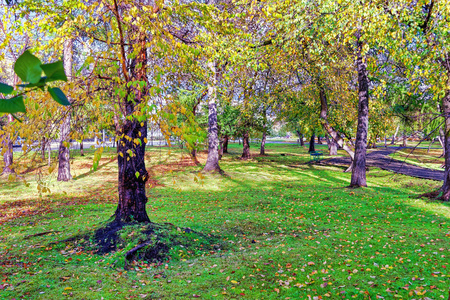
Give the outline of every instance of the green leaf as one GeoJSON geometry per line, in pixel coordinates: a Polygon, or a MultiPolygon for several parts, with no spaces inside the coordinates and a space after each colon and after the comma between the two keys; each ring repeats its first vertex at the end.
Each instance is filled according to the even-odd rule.
{"type": "Polygon", "coordinates": [[[21,80],[25,82],[35,83],[39,82],[42,73],[41,64],[40,60],[35,56],[33,55],[27,50],[18,58],[14,66],[14,70],[21,80]]]}
{"type": "Polygon", "coordinates": [[[18,96],[13,98],[7,99],[0,99],[0,112],[3,113],[8,113],[12,114],[14,113],[21,112],[26,113],[25,104],[24,106],[23,96],[18,96]]]}
{"type": "Polygon", "coordinates": [[[54,100],[58,103],[65,106],[69,106],[71,105],[69,101],[65,95],[62,91],[62,90],[56,87],[54,88],[49,87],[48,90],[48,91],[54,100]]]}
{"type": "Polygon", "coordinates": [[[67,79],[66,75],[64,71],[64,67],[62,61],[57,61],[57,62],[46,64],[41,65],[41,67],[47,77],[47,82],[50,82],[59,80],[63,81],[67,81],[67,79]]]}
{"type": "Polygon", "coordinates": [[[13,87],[6,84],[0,83],[0,93],[5,94],[11,94],[14,90],[14,88],[13,87]]]}
{"type": "Polygon", "coordinates": [[[40,82],[34,83],[22,84],[18,85],[19,87],[30,88],[37,87],[42,90],[44,90],[45,84],[46,86],[47,77],[41,77],[39,81],[40,82]]]}
{"type": "Polygon", "coordinates": [[[137,170],[135,174],[136,178],[139,178],[140,174],[137,170]]]}

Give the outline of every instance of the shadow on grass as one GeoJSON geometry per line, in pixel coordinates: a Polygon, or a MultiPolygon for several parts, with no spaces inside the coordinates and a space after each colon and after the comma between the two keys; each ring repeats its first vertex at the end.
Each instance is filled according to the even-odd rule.
{"type": "Polygon", "coordinates": [[[111,163],[117,160],[117,158],[113,157],[115,158],[112,158],[108,161],[98,166],[96,170],[91,169],[90,171],[84,173],[77,176],[72,179],[74,180],[78,180],[86,177],[100,170],[111,163]]]}

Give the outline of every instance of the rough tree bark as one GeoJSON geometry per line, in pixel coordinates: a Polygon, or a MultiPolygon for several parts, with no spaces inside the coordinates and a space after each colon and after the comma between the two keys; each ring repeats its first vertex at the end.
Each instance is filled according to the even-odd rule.
{"type": "Polygon", "coordinates": [[[308,152],[314,152],[315,150],[315,134],[313,133],[310,139],[309,145],[309,149],[308,152]]]}
{"type": "Polygon", "coordinates": [[[345,150],[351,159],[351,163],[349,167],[346,171],[347,172],[351,171],[353,164],[354,157],[354,153],[350,146],[346,143],[342,137],[342,135],[333,128],[328,121],[328,104],[325,89],[322,84],[319,83],[319,95],[321,103],[321,108],[320,117],[322,125],[325,130],[336,143],[340,147],[345,150]]]}
{"type": "Polygon", "coordinates": [[[217,72],[215,63],[209,62],[208,66],[211,71],[212,75],[212,80],[208,84],[208,107],[209,111],[208,122],[208,154],[206,163],[203,169],[204,172],[220,172],[221,170],[219,164],[219,148],[218,150],[219,142],[218,132],[217,111],[217,72]]]}
{"type": "Polygon", "coordinates": [[[366,63],[363,59],[362,54],[362,48],[363,44],[360,39],[361,35],[360,30],[356,34],[357,39],[356,46],[356,67],[357,67],[359,91],[358,98],[358,121],[355,145],[355,156],[353,164],[350,187],[362,187],[367,186],[366,179],[366,160],[367,138],[368,132],[369,110],[369,83],[367,74],[366,63]]]}
{"type": "MultiPolygon", "coordinates": [[[[138,106],[145,100],[148,93],[147,85],[141,88],[127,85],[126,95],[122,100],[122,108],[125,113],[125,117],[123,122],[120,127],[119,134],[120,138],[118,142],[117,153],[118,151],[118,180],[119,202],[115,214],[115,221],[121,223],[128,223],[133,221],[142,222],[148,222],[150,221],[146,211],[146,204],[148,200],[146,194],[145,184],[149,176],[145,164],[145,141],[147,134],[147,120],[143,121],[138,121],[133,115],[138,106]]],[[[138,55],[130,63],[128,75],[128,81],[143,81],[147,82],[147,65],[146,36],[140,36],[139,41],[140,47],[138,55]]]]}
{"type": "Polygon", "coordinates": [[[450,201],[450,53],[447,53],[444,61],[443,59],[443,64],[447,72],[447,87],[445,91],[445,94],[442,100],[443,112],[445,119],[445,125],[444,146],[445,170],[444,181],[442,187],[441,186],[442,195],[440,198],[445,201],[450,201]]]}
{"type": "MultiPolygon", "coordinates": [[[[6,133],[6,135],[4,139],[3,140],[3,146],[5,150],[1,151],[5,151],[3,155],[4,167],[2,173],[2,174],[6,175],[13,174],[16,172],[13,168],[13,143],[10,134],[6,133]]],[[[7,120],[8,118],[8,123],[12,123],[14,118],[10,115],[8,115],[7,120]]]]}
{"type": "MultiPolygon", "coordinates": [[[[69,147],[66,147],[66,144],[69,140],[70,130],[71,116],[69,111],[64,118],[60,127],[60,141],[58,159],[58,172],[57,181],[70,181],[72,178],[70,171],[70,151],[69,147]]],[[[72,78],[73,46],[73,40],[68,38],[64,41],[63,50],[63,58],[64,70],[69,82],[72,78]]]]}
{"type": "Polygon", "coordinates": [[[265,155],[265,149],[266,137],[266,133],[264,130],[262,137],[260,151],[260,155],[265,155]]]}
{"type": "Polygon", "coordinates": [[[243,136],[243,152],[241,158],[242,159],[250,159],[251,157],[250,151],[249,134],[248,132],[245,132],[243,136]]]}

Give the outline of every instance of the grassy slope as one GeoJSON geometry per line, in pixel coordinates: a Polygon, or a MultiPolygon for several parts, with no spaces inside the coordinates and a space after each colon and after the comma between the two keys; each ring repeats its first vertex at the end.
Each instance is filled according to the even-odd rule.
{"type": "Polygon", "coordinates": [[[117,258],[114,254],[102,257],[69,243],[49,244],[98,227],[113,213],[117,199],[115,190],[116,166],[105,154],[98,172],[89,172],[91,160],[77,157],[73,165],[77,176],[75,181],[68,183],[55,183],[54,178],[48,181],[52,194],[36,195],[35,174],[24,176],[32,184],[27,188],[21,184],[8,182],[1,178],[0,207],[0,267],[0,298],[59,299],[67,297],[77,299],[174,298],[181,299],[197,296],[202,298],[291,299],[314,297],[373,299],[378,295],[388,298],[447,298],[450,284],[450,222],[450,205],[411,198],[409,196],[427,191],[438,186],[436,182],[415,179],[374,169],[368,174],[369,189],[346,190],[350,176],[338,168],[308,165],[309,155],[294,145],[269,145],[267,157],[257,157],[247,162],[238,160],[239,145],[232,145],[221,164],[229,176],[210,175],[202,178],[197,175],[198,167],[188,166],[175,155],[167,156],[167,149],[149,149],[149,163],[160,185],[148,190],[148,212],[153,222],[166,222],[222,237],[230,246],[227,251],[189,253],[180,248],[175,250],[171,260],[158,265],[141,262],[131,272],[112,266],[117,258]],[[29,235],[53,230],[59,232],[42,236],[29,235]]]}

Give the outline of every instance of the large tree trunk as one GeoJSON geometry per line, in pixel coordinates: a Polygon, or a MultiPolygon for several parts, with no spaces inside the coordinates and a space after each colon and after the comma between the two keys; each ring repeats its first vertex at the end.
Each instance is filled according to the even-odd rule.
{"type": "Polygon", "coordinates": [[[217,111],[217,74],[216,67],[215,63],[208,63],[208,67],[209,67],[212,73],[212,81],[208,85],[208,106],[209,110],[208,123],[208,154],[206,163],[203,169],[204,172],[220,172],[221,170],[219,164],[219,148],[218,150],[219,142],[218,132],[217,111]]]}
{"type": "Polygon", "coordinates": [[[351,171],[353,164],[354,157],[354,153],[350,146],[346,143],[342,137],[342,135],[338,132],[329,124],[328,119],[328,104],[326,94],[323,85],[319,82],[319,93],[321,104],[321,108],[320,117],[322,125],[325,130],[336,143],[339,147],[344,149],[351,158],[351,163],[349,167],[346,171],[347,172],[351,171]]]}
{"type": "Polygon", "coordinates": [[[260,155],[265,155],[265,149],[266,137],[266,133],[264,130],[262,137],[260,151],[260,155]]]}
{"type": "Polygon", "coordinates": [[[447,88],[445,92],[445,95],[442,100],[443,113],[445,117],[445,126],[444,145],[445,169],[444,182],[441,188],[442,192],[441,200],[448,201],[450,200],[450,116],[450,57],[450,53],[448,53],[446,58],[444,62],[444,66],[447,71],[447,88]]]}
{"type": "Polygon", "coordinates": [[[315,150],[315,134],[313,133],[310,139],[309,145],[309,149],[308,152],[314,152],[315,150]]]}
{"type": "Polygon", "coordinates": [[[363,59],[362,54],[362,43],[360,39],[360,31],[357,34],[357,50],[356,48],[357,55],[356,64],[358,75],[359,92],[358,99],[359,97],[358,110],[358,121],[355,145],[355,157],[353,165],[350,187],[360,187],[367,186],[366,179],[366,160],[367,138],[368,132],[369,110],[369,83],[367,75],[366,64],[363,59]]]}
{"type": "MultiPolygon", "coordinates": [[[[118,168],[119,166],[118,177],[119,203],[115,213],[116,220],[120,222],[129,222],[133,221],[142,222],[148,222],[149,218],[145,208],[147,201],[145,185],[149,175],[146,170],[145,163],[145,146],[144,139],[147,135],[147,122],[140,122],[134,119],[132,120],[126,120],[122,126],[121,133],[125,135],[120,139],[118,146],[118,168]],[[135,140],[139,140],[140,144],[136,145],[135,140]]],[[[131,115],[134,108],[134,104],[125,100],[128,114],[131,115]]]]}
{"type": "Polygon", "coordinates": [[[243,136],[243,152],[241,158],[244,159],[250,159],[251,157],[250,151],[249,134],[248,132],[245,132],[243,136]]]}
{"type": "MultiPolygon", "coordinates": [[[[149,177],[145,164],[145,140],[147,136],[147,120],[143,121],[138,121],[133,115],[138,105],[145,101],[145,97],[148,93],[147,85],[142,88],[137,88],[131,85],[127,89],[127,94],[122,101],[122,108],[126,114],[123,123],[120,127],[118,145],[117,149],[118,155],[118,182],[119,202],[115,214],[115,221],[121,223],[127,223],[135,221],[140,222],[148,222],[150,221],[146,211],[146,204],[148,200],[146,194],[145,184],[149,177]],[[135,97],[128,97],[133,94],[135,97]]],[[[130,66],[129,81],[143,81],[147,82],[147,50],[145,46],[146,39],[141,37],[139,41],[141,44],[141,48],[136,58],[132,59],[130,66]]]]}
{"type": "Polygon", "coordinates": [[[228,148],[229,136],[227,135],[225,135],[223,141],[223,153],[228,153],[228,148]]]}
{"type": "MultiPolygon", "coordinates": [[[[70,138],[70,130],[71,116],[70,112],[67,112],[60,127],[60,141],[58,159],[58,172],[57,181],[68,181],[72,179],[70,171],[70,149],[66,145],[70,138]]],[[[72,50],[73,44],[73,39],[65,39],[63,47],[63,58],[64,70],[69,81],[71,81],[72,77],[72,66],[73,54],[72,50]]]]}
{"type": "MultiPolygon", "coordinates": [[[[4,167],[2,173],[6,175],[15,173],[14,169],[13,168],[13,143],[11,138],[11,134],[7,133],[4,135],[6,135],[3,141],[3,146],[5,150],[2,150],[2,152],[5,151],[3,155],[4,167]]],[[[12,123],[14,118],[10,115],[8,115],[8,123],[12,123]]]]}

